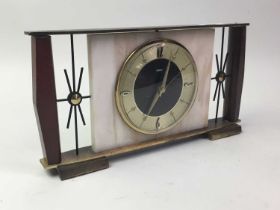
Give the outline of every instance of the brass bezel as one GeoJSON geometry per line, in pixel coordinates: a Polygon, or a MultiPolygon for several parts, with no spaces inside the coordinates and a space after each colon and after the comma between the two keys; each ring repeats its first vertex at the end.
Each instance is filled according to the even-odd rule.
{"type": "MultiPolygon", "coordinates": [[[[197,96],[198,85],[199,81],[198,80],[198,76],[197,67],[192,55],[187,48],[183,45],[173,40],[169,39],[156,39],[154,40],[145,42],[139,46],[129,54],[123,63],[119,71],[117,76],[117,80],[115,88],[115,101],[117,108],[118,111],[123,121],[132,129],[137,132],[144,134],[156,135],[157,134],[162,133],[176,126],[187,114],[191,109],[197,96]],[[143,48],[149,45],[152,45],[156,43],[170,43],[178,45],[184,49],[187,53],[188,54],[195,72],[195,89],[190,104],[186,110],[177,121],[170,126],[165,128],[158,131],[149,131],[136,127],[126,116],[126,112],[123,112],[122,107],[120,103],[120,89],[119,91],[120,80],[122,73],[125,69],[125,67],[132,57],[136,54],[143,48]]],[[[137,73],[136,77],[136,79],[138,75],[137,73]]]]}

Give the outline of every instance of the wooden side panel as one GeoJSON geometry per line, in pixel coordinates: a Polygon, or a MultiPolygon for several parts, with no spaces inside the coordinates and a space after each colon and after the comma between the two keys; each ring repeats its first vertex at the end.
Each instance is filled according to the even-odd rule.
{"type": "Polygon", "coordinates": [[[40,36],[36,37],[32,36],[32,66],[33,88],[33,102],[37,121],[37,125],[38,125],[43,153],[49,164],[56,164],[61,162],[61,155],[59,133],[59,129],[57,111],[56,96],[54,74],[53,60],[52,56],[51,37],[49,36],[40,36]]]}
{"type": "Polygon", "coordinates": [[[242,90],[243,85],[244,69],[245,59],[246,37],[246,25],[241,27],[233,27],[229,28],[228,48],[229,58],[227,66],[227,72],[230,76],[226,81],[226,85],[225,89],[226,93],[226,97],[224,101],[224,111],[223,115],[224,119],[232,122],[236,122],[238,120],[239,116],[240,107],[242,90]]]}

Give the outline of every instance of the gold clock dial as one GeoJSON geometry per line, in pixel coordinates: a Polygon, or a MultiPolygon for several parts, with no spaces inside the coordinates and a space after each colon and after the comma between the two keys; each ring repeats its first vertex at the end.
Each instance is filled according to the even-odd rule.
{"type": "Polygon", "coordinates": [[[183,45],[171,40],[157,40],[144,44],[131,53],[124,63],[120,71],[116,88],[116,102],[118,110],[123,120],[133,129],[139,132],[147,134],[156,134],[166,131],[176,125],[190,109],[195,99],[198,83],[198,79],[196,65],[189,51],[183,45]]]}

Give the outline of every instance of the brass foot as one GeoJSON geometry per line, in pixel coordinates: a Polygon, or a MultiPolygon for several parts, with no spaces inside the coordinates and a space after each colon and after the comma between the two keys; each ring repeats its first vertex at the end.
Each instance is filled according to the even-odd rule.
{"type": "Polygon", "coordinates": [[[207,133],[209,140],[216,140],[227,137],[241,133],[241,126],[237,124],[233,124],[216,130],[211,131],[207,133]]]}
{"type": "Polygon", "coordinates": [[[64,180],[69,179],[75,177],[93,172],[100,170],[105,169],[109,167],[109,163],[107,158],[104,157],[96,159],[83,161],[81,162],[72,163],[64,165],[59,165],[57,166],[57,170],[61,180],[64,180]]]}

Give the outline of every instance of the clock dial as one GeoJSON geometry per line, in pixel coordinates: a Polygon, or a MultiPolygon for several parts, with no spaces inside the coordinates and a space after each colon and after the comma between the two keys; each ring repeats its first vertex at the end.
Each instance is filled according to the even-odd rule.
{"type": "Polygon", "coordinates": [[[159,116],[171,110],[178,100],[181,94],[182,82],[182,77],[180,71],[175,63],[171,62],[166,84],[165,93],[160,96],[157,101],[154,107],[149,110],[151,103],[151,99],[156,96],[163,81],[164,73],[169,61],[169,60],[160,58],[162,59],[156,59],[152,61],[145,65],[139,73],[135,81],[134,88],[134,95],[135,101],[139,109],[145,114],[151,116],[159,116]]]}
{"type": "Polygon", "coordinates": [[[141,46],[132,53],[124,63],[119,74],[116,90],[116,103],[120,114],[122,118],[130,127],[139,132],[147,134],[155,134],[163,132],[171,128],[177,124],[188,111],[191,107],[195,99],[198,82],[196,66],[194,61],[191,55],[185,47],[175,41],[169,40],[159,40],[147,43],[141,46]]]}

